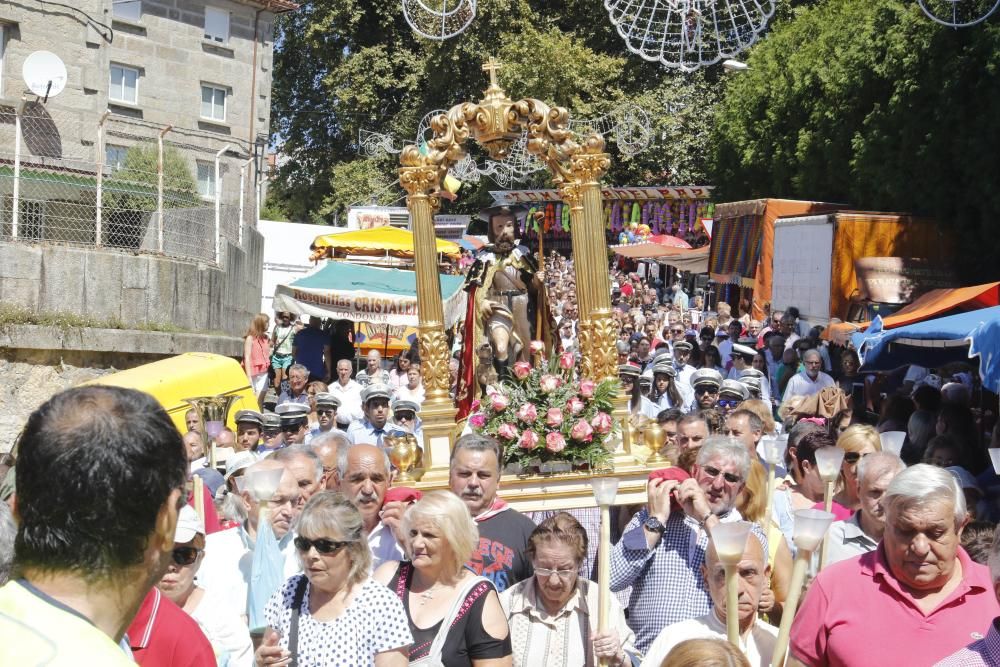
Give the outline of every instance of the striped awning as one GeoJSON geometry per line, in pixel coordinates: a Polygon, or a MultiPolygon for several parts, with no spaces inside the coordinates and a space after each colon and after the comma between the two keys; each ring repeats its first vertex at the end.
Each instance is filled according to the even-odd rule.
{"type": "Polygon", "coordinates": [[[737,217],[725,218],[716,217],[714,227],[709,268],[712,279],[716,282],[753,287],[761,252],[763,219],[759,213],[748,213],[737,217]]]}

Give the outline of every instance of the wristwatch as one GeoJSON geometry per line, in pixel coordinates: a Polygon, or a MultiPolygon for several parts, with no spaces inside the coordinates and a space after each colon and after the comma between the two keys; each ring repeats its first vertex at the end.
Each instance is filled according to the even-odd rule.
{"type": "Polygon", "coordinates": [[[652,532],[655,532],[661,535],[665,532],[666,526],[655,517],[650,515],[643,524],[646,529],[652,532]]]}

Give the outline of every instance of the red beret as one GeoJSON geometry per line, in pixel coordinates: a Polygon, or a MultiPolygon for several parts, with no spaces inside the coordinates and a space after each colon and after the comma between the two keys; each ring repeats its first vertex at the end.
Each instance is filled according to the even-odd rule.
{"type": "Polygon", "coordinates": [[[418,490],[408,487],[393,487],[388,489],[384,497],[384,502],[403,502],[408,503],[422,499],[422,493],[418,490]]]}
{"type": "MultiPolygon", "coordinates": [[[[681,482],[692,477],[686,471],[678,467],[668,467],[650,472],[647,480],[652,481],[656,479],[671,480],[681,482]]],[[[677,510],[681,509],[680,504],[672,496],[670,505],[671,511],[677,510]]]]}

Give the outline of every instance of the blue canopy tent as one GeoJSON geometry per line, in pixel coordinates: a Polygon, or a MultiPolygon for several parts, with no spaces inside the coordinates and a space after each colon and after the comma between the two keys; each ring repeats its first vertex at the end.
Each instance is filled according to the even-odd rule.
{"type": "Polygon", "coordinates": [[[863,370],[890,370],[906,364],[918,364],[928,367],[937,367],[951,362],[967,360],[978,355],[980,362],[980,373],[985,387],[995,393],[1000,387],[1000,305],[921,322],[884,331],[881,318],[877,318],[866,331],[853,334],[851,340],[859,355],[863,370]]]}

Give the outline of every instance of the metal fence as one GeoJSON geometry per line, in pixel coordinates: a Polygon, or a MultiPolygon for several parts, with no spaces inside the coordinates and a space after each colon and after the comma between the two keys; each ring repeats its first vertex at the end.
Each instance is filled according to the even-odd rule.
{"type": "Polygon", "coordinates": [[[26,102],[16,107],[0,107],[0,240],[115,248],[218,264],[224,238],[242,247],[245,226],[255,226],[261,198],[259,164],[248,143],[208,132],[161,125],[108,112],[99,118],[77,110],[56,108],[36,102],[26,102]]]}

